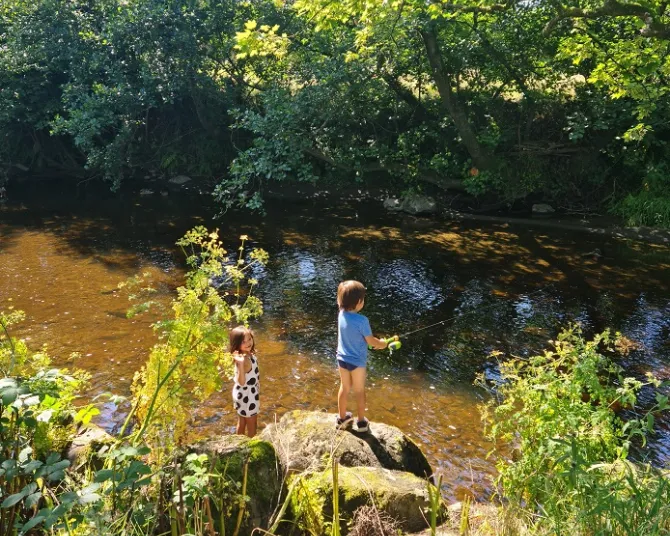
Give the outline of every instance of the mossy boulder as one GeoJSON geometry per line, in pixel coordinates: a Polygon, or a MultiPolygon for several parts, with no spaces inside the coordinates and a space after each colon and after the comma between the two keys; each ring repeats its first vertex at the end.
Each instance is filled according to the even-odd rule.
{"type": "Polygon", "coordinates": [[[370,431],[365,433],[357,433],[355,429],[337,430],[335,425],[336,415],[328,413],[296,410],[285,414],[280,421],[265,428],[260,436],[274,445],[284,468],[288,471],[322,471],[334,457],[341,465],[347,467],[376,467],[409,472],[420,477],[430,477],[432,470],[425,456],[416,444],[399,429],[393,426],[375,422],[371,423],[370,431]]]}
{"type": "Polygon", "coordinates": [[[217,439],[198,443],[188,450],[200,454],[207,454],[212,464],[212,473],[222,478],[212,480],[213,484],[220,493],[219,502],[224,505],[222,515],[226,525],[226,534],[232,534],[237,517],[244,475],[244,467],[248,462],[246,491],[249,501],[246,505],[246,513],[240,534],[249,534],[254,527],[267,528],[269,520],[278,502],[283,480],[279,462],[274,447],[268,442],[261,439],[237,435],[227,435],[217,439]]]}
{"type": "MultiPolygon", "coordinates": [[[[429,496],[429,487],[437,492],[431,483],[410,473],[374,467],[338,467],[338,496],[341,533],[346,534],[349,520],[353,518],[354,512],[361,506],[370,505],[392,517],[403,531],[414,532],[426,528],[430,505],[429,496]]],[[[315,533],[324,533],[325,524],[333,520],[333,473],[330,468],[321,472],[293,477],[301,479],[291,497],[291,508],[293,517],[303,529],[315,533]]],[[[446,510],[440,501],[440,518],[446,518],[446,510]]]]}

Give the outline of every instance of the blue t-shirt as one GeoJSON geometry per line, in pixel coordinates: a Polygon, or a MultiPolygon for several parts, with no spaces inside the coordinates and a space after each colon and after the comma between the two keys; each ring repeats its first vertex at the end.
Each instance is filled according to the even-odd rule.
{"type": "Polygon", "coordinates": [[[338,336],[337,359],[358,367],[366,367],[368,347],[365,337],[373,334],[367,317],[354,312],[341,310],[338,317],[338,336]]]}

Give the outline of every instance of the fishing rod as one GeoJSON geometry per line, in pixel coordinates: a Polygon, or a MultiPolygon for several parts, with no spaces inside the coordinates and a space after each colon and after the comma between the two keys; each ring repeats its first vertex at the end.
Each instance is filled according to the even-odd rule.
{"type": "MultiPolygon", "coordinates": [[[[471,311],[456,315],[432,324],[397,335],[380,339],[382,341],[387,343],[387,347],[391,353],[396,350],[400,349],[402,346],[400,339],[404,339],[411,335],[422,331],[431,329],[438,326],[475,312],[476,311],[471,311]]],[[[533,292],[526,295],[528,297],[541,293],[552,287],[555,283],[550,283],[533,292]]],[[[477,310],[477,312],[485,311],[493,308],[499,305],[497,302],[477,310]]]]}

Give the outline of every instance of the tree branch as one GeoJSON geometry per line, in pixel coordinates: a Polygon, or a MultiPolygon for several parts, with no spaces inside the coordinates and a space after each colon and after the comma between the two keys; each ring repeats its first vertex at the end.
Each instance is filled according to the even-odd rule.
{"type": "Polygon", "coordinates": [[[430,3],[439,6],[443,11],[462,13],[490,13],[507,11],[511,8],[510,4],[495,4],[487,6],[468,5],[470,6],[455,4],[446,4],[442,2],[433,2],[430,3]]]}
{"type": "MultiPolygon", "coordinates": [[[[304,148],[305,153],[319,160],[323,161],[336,168],[348,171],[352,171],[357,170],[365,172],[373,172],[380,171],[397,174],[408,173],[408,169],[401,164],[394,163],[386,164],[382,164],[378,162],[366,164],[356,168],[341,162],[337,161],[319,149],[312,147],[304,148]]],[[[464,186],[462,181],[458,179],[452,179],[446,178],[430,170],[419,171],[417,178],[422,181],[433,184],[444,190],[453,190],[464,191],[464,186]]]]}
{"type": "Polygon", "coordinates": [[[543,33],[544,36],[548,36],[559,22],[566,19],[577,18],[597,19],[603,17],[637,17],[643,21],[645,25],[640,31],[640,35],[647,37],[652,37],[666,40],[670,38],[670,25],[655,20],[653,16],[645,6],[639,4],[629,3],[622,3],[617,0],[605,0],[603,6],[597,9],[587,10],[580,8],[559,8],[559,13],[544,26],[543,33]]]}

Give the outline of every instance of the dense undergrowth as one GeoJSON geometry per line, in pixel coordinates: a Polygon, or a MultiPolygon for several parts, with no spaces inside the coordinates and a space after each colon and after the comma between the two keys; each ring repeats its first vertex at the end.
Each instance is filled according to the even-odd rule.
{"type": "Polygon", "coordinates": [[[205,182],[224,208],[237,205],[260,209],[269,184],[308,181],[325,190],[334,181],[357,187],[374,178],[399,191],[444,188],[458,192],[466,207],[505,209],[545,201],[566,212],[613,211],[633,224],[667,226],[670,202],[668,77],[670,11],[664,0],[647,0],[643,5],[613,2],[601,7],[588,0],[571,2],[568,10],[561,2],[505,2],[342,1],[318,0],[287,2],[268,0],[102,1],[4,0],[0,6],[0,185],[9,178],[59,175],[108,181],[114,187],[147,176],[160,182],[183,173],[205,182]]]}

